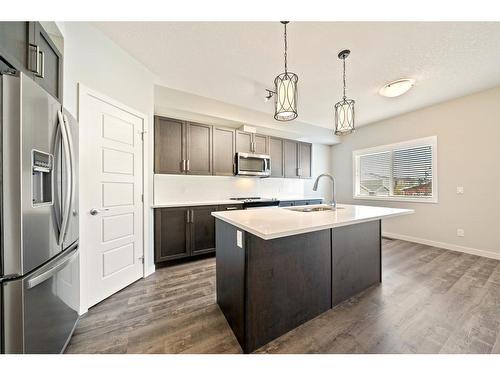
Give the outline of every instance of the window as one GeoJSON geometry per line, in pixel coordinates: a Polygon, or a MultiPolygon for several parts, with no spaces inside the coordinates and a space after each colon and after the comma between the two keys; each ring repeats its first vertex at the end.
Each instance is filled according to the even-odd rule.
{"type": "Polygon", "coordinates": [[[437,144],[437,137],[431,137],[355,151],[353,155],[354,177],[354,198],[361,199],[375,199],[405,201],[432,202],[437,203],[437,170],[436,166],[437,144]]]}

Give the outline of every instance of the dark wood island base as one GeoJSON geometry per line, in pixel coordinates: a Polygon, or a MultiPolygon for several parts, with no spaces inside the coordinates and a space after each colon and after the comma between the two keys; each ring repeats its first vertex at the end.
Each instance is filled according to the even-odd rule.
{"type": "Polygon", "coordinates": [[[216,280],[217,302],[245,353],[250,353],[267,343],[326,311],[374,284],[381,282],[381,221],[377,220],[274,239],[266,240],[238,228],[217,218],[216,223],[216,280]]]}

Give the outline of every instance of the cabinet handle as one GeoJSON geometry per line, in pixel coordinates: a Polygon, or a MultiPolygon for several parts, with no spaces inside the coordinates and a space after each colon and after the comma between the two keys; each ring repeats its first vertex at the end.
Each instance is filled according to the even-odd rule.
{"type": "Polygon", "coordinates": [[[185,172],[186,169],[185,164],[186,160],[183,159],[181,162],[181,172],[185,172]]]}
{"type": "Polygon", "coordinates": [[[189,211],[191,211],[191,217],[190,222],[193,223],[194,223],[194,210],[193,209],[189,211]]]}
{"type": "MultiPolygon", "coordinates": [[[[39,46],[31,43],[29,45],[30,48],[34,48],[35,50],[35,68],[34,70],[31,66],[29,69],[31,72],[35,73],[35,75],[39,76],[40,72],[40,62],[39,58],[40,54],[40,50],[39,46]]],[[[33,55],[34,54],[30,54],[31,58],[30,59],[30,65],[32,65],[31,63],[31,59],[33,55]]]]}
{"type": "Polygon", "coordinates": [[[297,176],[299,176],[300,178],[301,174],[301,168],[297,168],[297,176]]]}
{"type": "Polygon", "coordinates": [[[45,55],[43,51],[40,51],[40,58],[41,56],[40,63],[40,71],[38,75],[40,78],[44,78],[44,65],[45,55]]]}
{"type": "Polygon", "coordinates": [[[189,173],[190,169],[190,161],[189,158],[186,162],[186,171],[188,171],[189,173]]]}
{"type": "Polygon", "coordinates": [[[189,223],[190,221],[190,210],[187,210],[186,213],[186,223],[189,223]]]}

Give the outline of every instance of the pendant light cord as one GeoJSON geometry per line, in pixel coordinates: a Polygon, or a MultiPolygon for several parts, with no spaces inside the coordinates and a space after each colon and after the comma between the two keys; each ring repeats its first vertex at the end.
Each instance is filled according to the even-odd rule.
{"type": "Polygon", "coordinates": [[[287,72],[287,25],[285,22],[284,27],[284,53],[285,71],[285,75],[287,72]]]}
{"type": "Polygon", "coordinates": [[[343,90],[343,99],[345,102],[346,98],[346,76],[345,61],[345,57],[343,57],[343,90]]]}

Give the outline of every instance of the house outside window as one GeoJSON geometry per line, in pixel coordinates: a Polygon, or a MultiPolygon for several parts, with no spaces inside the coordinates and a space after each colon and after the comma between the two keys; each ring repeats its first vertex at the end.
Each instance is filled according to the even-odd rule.
{"type": "Polygon", "coordinates": [[[353,198],[358,199],[388,200],[437,203],[437,136],[419,139],[353,151],[353,167],[354,185],[353,198]]]}

